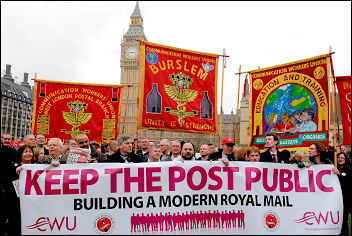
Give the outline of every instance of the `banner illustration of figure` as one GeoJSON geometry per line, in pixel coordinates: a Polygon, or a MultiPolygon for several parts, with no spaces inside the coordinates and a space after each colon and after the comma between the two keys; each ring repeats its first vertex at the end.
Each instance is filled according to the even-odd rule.
{"type": "Polygon", "coordinates": [[[324,143],[324,145],[328,145],[328,137],[330,121],[329,116],[329,91],[330,61],[329,54],[323,55],[298,61],[257,70],[249,71],[251,88],[250,107],[250,145],[255,145],[260,148],[264,148],[265,134],[269,132],[275,132],[281,140],[279,143],[279,148],[306,150],[310,143],[315,141],[324,143]]]}

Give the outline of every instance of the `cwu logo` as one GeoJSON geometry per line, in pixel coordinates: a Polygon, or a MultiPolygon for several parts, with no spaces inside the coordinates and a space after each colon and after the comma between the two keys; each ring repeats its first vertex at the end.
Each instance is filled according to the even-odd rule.
{"type": "Polygon", "coordinates": [[[337,224],[339,223],[339,211],[336,212],[336,216],[334,216],[332,211],[328,211],[325,213],[319,212],[319,214],[317,214],[314,212],[305,212],[302,218],[301,218],[297,220],[293,220],[297,223],[304,223],[308,225],[318,224],[316,225],[318,225],[330,223],[337,224]]]}
{"type": "Polygon", "coordinates": [[[36,229],[39,231],[44,232],[50,229],[51,231],[58,230],[56,231],[67,230],[72,231],[76,229],[76,217],[75,215],[73,219],[71,219],[70,220],[68,216],[67,216],[60,218],[55,217],[55,218],[50,220],[50,218],[48,217],[42,217],[38,218],[34,224],[26,226],[27,229],[36,229]]]}

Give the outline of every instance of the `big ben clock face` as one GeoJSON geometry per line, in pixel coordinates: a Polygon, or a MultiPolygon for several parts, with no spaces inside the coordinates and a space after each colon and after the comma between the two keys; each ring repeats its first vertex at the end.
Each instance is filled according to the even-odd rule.
{"type": "Polygon", "coordinates": [[[138,54],[138,49],[136,47],[130,46],[132,47],[128,47],[126,50],[126,57],[130,59],[133,59],[137,58],[138,54]]]}

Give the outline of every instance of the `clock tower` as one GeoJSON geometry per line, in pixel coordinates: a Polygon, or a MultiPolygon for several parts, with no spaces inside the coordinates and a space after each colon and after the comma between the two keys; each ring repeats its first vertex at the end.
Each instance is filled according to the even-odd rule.
{"type": "Polygon", "coordinates": [[[121,117],[120,126],[121,124],[120,134],[128,134],[133,138],[136,132],[137,109],[138,87],[139,74],[138,60],[139,48],[139,44],[138,39],[145,41],[147,41],[143,28],[143,19],[140,12],[138,0],[130,19],[129,27],[127,31],[123,36],[123,39],[121,45],[121,58],[120,62],[121,72],[121,84],[125,84],[132,85],[129,89],[128,103],[127,104],[128,87],[124,88],[122,104],[121,111],[121,117]],[[122,130],[123,126],[123,120],[125,117],[125,121],[124,130],[122,130]],[[126,103],[127,105],[127,111],[126,108],[126,103]]]}

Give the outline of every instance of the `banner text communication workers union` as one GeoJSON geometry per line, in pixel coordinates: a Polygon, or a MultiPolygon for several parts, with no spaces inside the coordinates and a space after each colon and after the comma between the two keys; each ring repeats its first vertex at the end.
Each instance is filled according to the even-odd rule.
{"type": "Polygon", "coordinates": [[[175,132],[194,132],[217,135],[217,85],[218,55],[202,53],[149,43],[143,41],[142,50],[142,97],[140,105],[140,112],[138,125],[140,128],[164,130],[175,132]]]}
{"type": "Polygon", "coordinates": [[[20,174],[19,192],[21,202],[22,234],[95,234],[99,235],[114,234],[276,234],[339,234],[341,229],[343,210],[341,190],[337,176],[331,172],[333,165],[315,165],[309,168],[300,169],[295,165],[264,163],[231,162],[227,168],[219,161],[209,162],[187,161],[183,162],[122,164],[118,163],[78,164],[68,164],[55,168],[50,165],[25,165],[20,174]]]}
{"type": "Polygon", "coordinates": [[[89,84],[55,81],[36,79],[35,83],[32,131],[33,134],[41,133],[45,135],[47,139],[54,138],[61,138],[64,143],[69,139],[74,139],[80,134],[86,134],[90,140],[96,140],[99,144],[117,139],[119,133],[121,97],[123,87],[119,85],[89,84]]]}
{"type": "Polygon", "coordinates": [[[328,54],[312,58],[249,72],[251,82],[250,115],[249,121],[250,139],[250,144],[263,149],[265,142],[265,137],[268,132],[275,132],[279,137],[278,147],[294,150],[307,150],[312,142],[322,142],[327,148],[329,140],[329,127],[330,121],[329,104],[330,59],[328,54]]]}

